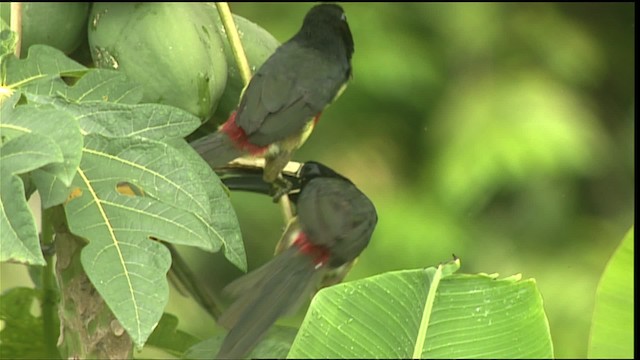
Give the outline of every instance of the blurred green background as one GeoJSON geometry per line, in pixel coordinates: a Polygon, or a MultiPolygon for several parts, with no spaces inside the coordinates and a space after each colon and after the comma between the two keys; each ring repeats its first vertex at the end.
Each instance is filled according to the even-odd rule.
{"type": "MultiPolygon", "coordinates": [[[[379,222],[371,242],[348,277],[347,281],[393,270],[426,267],[450,259],[453,253],[462,259],[462,273],[497,273],[506,276],[521,272],[525,278],[535,278],[545,301],[556,357],[585,358],[596,285],[610,255],[634,221],[634,59],[635,5],[631,3],[434,3],[343,3],[355,41],[354,76],[347,91],[325,112],[313,135],[295,155],[296,161],[316,160],[326,164],[350,178],[372,199],[379,213],[379,222]]],[[[279,207],[265,198],[249,194],[232,194],[245,241],[250,270],[269,260],[284,225],[279,207]]],[[[310,3],[265,4],[230,3],[232,11],[261,25],[283,43],[298,29],[310,3]]],[[[204,281],[216,292],[241,273],[221,256],[180,247],[204,281]]],[[[180,316],[181,328],[204,337],[210,336],[215,323],[191,301],[173,292],[168,311],[180,316]]],[[[2,271],[3,288],[23,279],[2,271]]],[[[281,322],[294,324],[302,318],[303,310],[297,316],[281,322]]],[[[15,265],[2,265],[13,273],[15,265]]]]}

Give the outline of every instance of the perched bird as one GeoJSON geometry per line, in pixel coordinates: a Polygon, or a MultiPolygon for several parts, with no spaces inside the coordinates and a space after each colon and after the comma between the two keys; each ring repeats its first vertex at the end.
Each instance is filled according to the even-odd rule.
{"type": "Polygon", "coordinates": [[[311,8],[305,17],[301,28],[291,39],[281,45],[264,63],[253,76],[242,96],[238,108],[216,132],[193,141],[191,145],[214,169],[239,157],[247,155],[266,158],[264,178],[268,183],[274,183],[295,150],[301,146],[310,134],[324,108],[342,93],[352,73],[351,60],[354,49],[354,43],[343,9],[337,4],[320,4],[311,8]]]}
{"type": "MultiPolygon", "coordinates": [[[[280,317],[296,309],[317,287],[327,273],[352,261],[365,249],[369,242],[377,222],[377,215],[374,205],[351,181],[320,163],[308,162],[300,169],[298,182],[299,192],[293,198],[296,208],[296,215],[289,223],[283,235],[282,243],[290,245],[263,266],[236,280],[226,287],[225,291],[237,298],[221,315],[218,322],[229,330],[216,357],[221,358],[239,358],[247,355],[273,323],[280,317]]],[[[233,182],[228,185],[230,189],[266,192],[268,187],[245,186],[242,182],[233,182]]]]}

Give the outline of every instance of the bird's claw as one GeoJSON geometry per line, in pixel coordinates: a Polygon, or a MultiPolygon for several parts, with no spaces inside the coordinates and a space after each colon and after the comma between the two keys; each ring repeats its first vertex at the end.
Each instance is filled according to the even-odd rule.
{"type": "Polygon", "coordinates": [[[279,176],[272,184],[272,188],[271,191],[274,203],[277,203],[281,197],[287,194],[291,191],[293,186],[292,182],[279,176]]]}

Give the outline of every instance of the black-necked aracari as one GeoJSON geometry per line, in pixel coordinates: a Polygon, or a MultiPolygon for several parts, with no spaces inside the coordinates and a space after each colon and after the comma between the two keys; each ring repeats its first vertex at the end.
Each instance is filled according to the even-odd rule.
{"type": "Polygon", "coordinates": [[[242,96],[238,107],[216,133],[194,140],[191,144],[200,155],[215,169],[239,157],[248,155],[267,159],[263,178],[271,184],[275,181],[295,150],[301,146],[310,134],[323,109],[341,94],[351,76],[351,58],[354,51],[354,43],[343,9],[337,4],[319,4],[309,10],[300,29],[292,38],[281,45],[263,64],[253,76],[242,96]]]}
{"type": "MultiPolygon", "coordinates": [[[[369,242],[377,222],[377,213],[373,204],[352,182],[324,165],[314,162],[306,162],[300,170],[294,185],[300,191],[293,197],[297,214],[289,223],[280,242],[289,246],[264,265],[228,285],[224,291],[237,298],[221,315],[218,322],[229,330],[218,353],[217,358],[239,358],[247,355],[270,327],[278,318],[294,310],[315,291],[325,275],[332,270],[339,268],[352,261],[365,249],[369,242]]],[[[226,183],[232,189],[268,193],[270,187],[249,185],[237,179],[226,183]]]]}

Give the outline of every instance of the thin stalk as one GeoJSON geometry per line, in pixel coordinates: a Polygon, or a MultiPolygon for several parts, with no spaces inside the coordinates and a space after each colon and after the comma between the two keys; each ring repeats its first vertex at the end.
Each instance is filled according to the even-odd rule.
{"type": "Polygon", "coordinates": [[[246,87],[250,80],[251,76],[251,70],[242,44],[231,12],[227,2],[215,2],[216,6],[226,33],[230,45],[244,85],[246,87]]]}
{"type": "MultiPolygon", "coordinates": [[[[217,2],[215,3],[223,25],[241,76],[245,88],[251,79],[251,72],[248,61],[230,10],[229,6],[227,2],[217,2]]],[[[293,215],[290,201],[287,195],[285,193],[279,200],[284,218],[285,225],[289,222],[293,215]]]]}
{"type": "Polygon", "coordinates": [[[23,7],[21,2],[12,2],[10,8],[11,14],[10,29],[17,34],[17,40],[15,49],[14,53],[18,59],[21,53],[22,31],[22,9],[23,7]]]}

